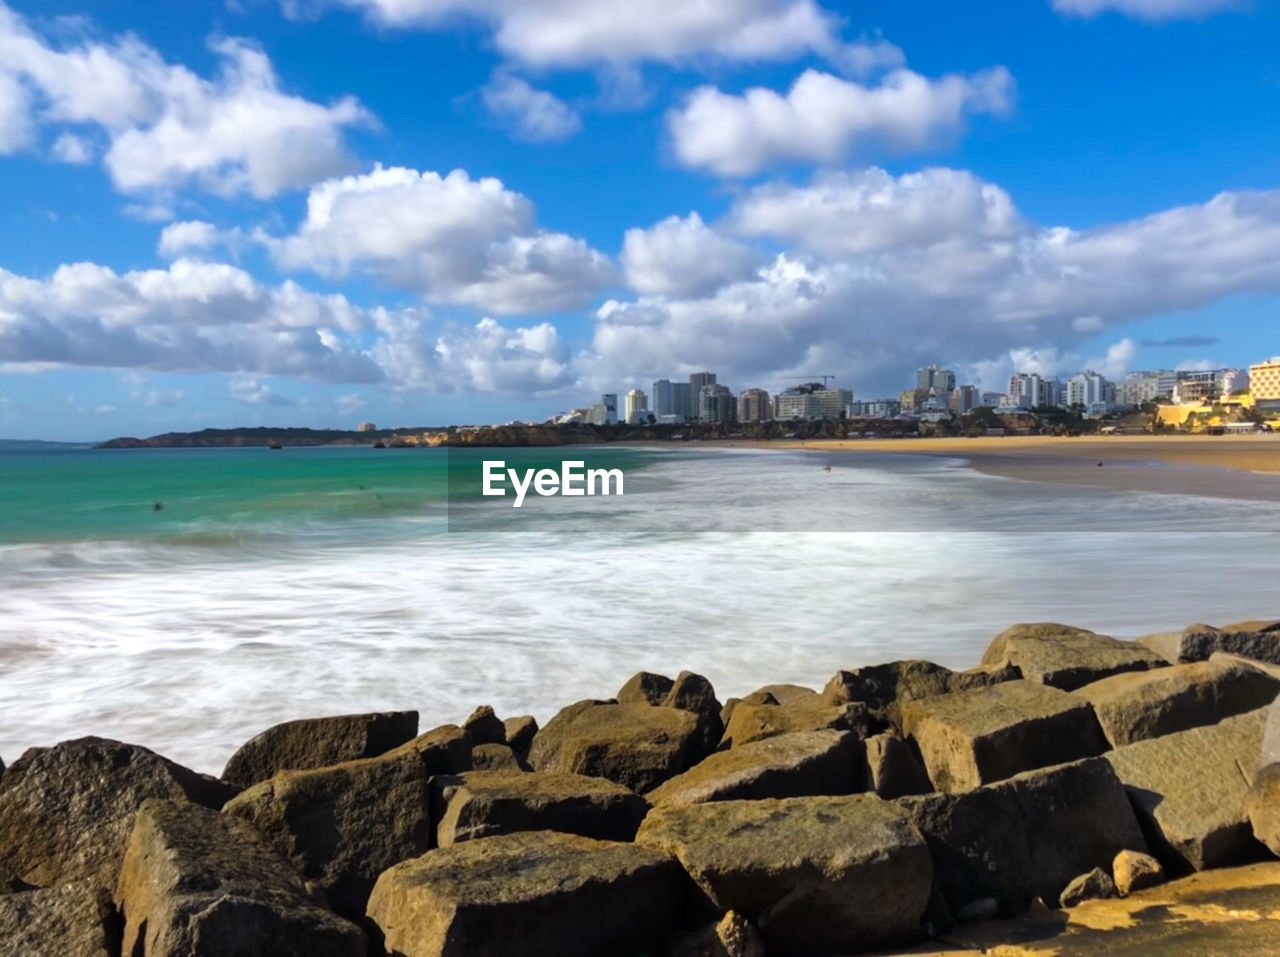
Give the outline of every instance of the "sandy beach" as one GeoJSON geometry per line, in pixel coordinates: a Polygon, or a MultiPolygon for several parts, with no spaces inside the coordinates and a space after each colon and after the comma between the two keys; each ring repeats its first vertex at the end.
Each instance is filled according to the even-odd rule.
{"type": "Polygon", "coordinates": [[[1228,498],[1280,501],[1280,435],[1265,434],[1241,436],[1094,436],[1070,438],[1043,436],[1020,436],[965,438],[862,439],[727,443],[748,447],[810,451],[825,454],[915,454],[963,458],[973,468],[984,473],[1015,479],[1104,487],[1119,490],[1156,492],[1228,498]]]}

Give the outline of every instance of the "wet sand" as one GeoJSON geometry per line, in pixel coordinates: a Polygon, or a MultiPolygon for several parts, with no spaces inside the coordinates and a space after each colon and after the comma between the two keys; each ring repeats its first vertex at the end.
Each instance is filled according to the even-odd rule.
{"type": "Polygon", "coordinates": [[[722,443],[716,445],[809,451],[824,454],[920,454],[964,459],[970,467],[986,474],[1024,480],[1110,488],[1115,490],[1152,492],[1280,502],[1280,433],[1242,436],[1129,436],[1061,438],[1041,436],[962,438],[866,439],[722,443]]]}

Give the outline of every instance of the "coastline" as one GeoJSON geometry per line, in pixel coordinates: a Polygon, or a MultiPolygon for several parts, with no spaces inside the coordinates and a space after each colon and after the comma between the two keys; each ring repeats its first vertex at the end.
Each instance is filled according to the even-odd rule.
{"type": "Polygon", "coordinates": [[[715,442],[707,445],[820,453],[828,455],[889,454],[923,455],[964,460],[966,466],[987,475],[1019,480],[1105,488],[1117,491],[1146,492],[1261,501],[1280,501],[1280,437],[1274,436],[1149,436],[1077,437],[1023,436],[968,438],[926,438],[715,442]]]}

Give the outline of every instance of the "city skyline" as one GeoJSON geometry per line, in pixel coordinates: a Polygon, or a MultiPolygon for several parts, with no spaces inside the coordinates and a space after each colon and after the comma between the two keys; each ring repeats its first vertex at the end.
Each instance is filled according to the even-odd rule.
{"type": "Polygon", "coordinates": [[[193,0],[177,20],[151,5],[80,0],[0,0],[0,327],[0,437],[78,439],[226,426],[539,420],[608,389],[619,394],[710,365],[727,381],[771,390],[820,371],[867,398],[896,396],[917,369],[938,362],[980,395],[1003,389],[1015,370],[1062,376],[1087,367],[1116,382],[1132,369],[1244,367],[1273,350],[1280,276],[1280,188],[1271,159],[1280,148],[1270,37],[1280,32],[1280,7],[1215,0],[1001,0],[986,4],[827,0],[707,0],[672,18],[653,0],[306,0],[193,0]]]}

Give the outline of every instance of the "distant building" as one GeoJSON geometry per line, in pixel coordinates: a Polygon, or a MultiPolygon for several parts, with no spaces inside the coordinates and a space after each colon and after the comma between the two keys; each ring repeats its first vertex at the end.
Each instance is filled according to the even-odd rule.
{"type": "Polygon", "coordinates": [[[617,423],[617,394],[603,394],[600,399],[593,407],[589,419],[590,424],[597,425],[613,425],[617,423]]]}
{"type": "Polygon", "coordinates": [[[775,398],[774,417],[781,420],[818,419],[834,419],[846,414],[848,407],[853,403],[853,394],[851,390],[825,387],[822,383],[814,382],[786,389],[775,398]]]}
{"type": "Polygon", "coordinates": [[[950,397],[951,412],[962,415],[970,412],[981,404],[981,392],[975,385],[961,385],[953,390],[950,397]]]}
{"type": "Polygon", "coordinates": [[[690,400],[689,418],[694,419],[699,418],[699,408],[701,391],[704,386],[715,384],[717,380],[715,373],[705,371],[696,373],[690,375],[688,384],[690,400]]]}
{"type": "Polygon", "coordinates": [[[929,389],[912,389],[904,390],[899,397],[900,407],[903,413],[913,414],[918,410],[929,397],[929,389]]]}
{"type": "Polygon", "coordinates": [[[1171,385],[1168,372],[1136,371],[1128,374],[1123,381],[1116,384],[1116,401],[1118,405],[1126,407],[1136,407],[1161,397],[1170,397],[1172,390],[1172,385],[1177,383],[1175,378],[1171,385]],[[1162,387],[1169,385],[1169,392],[1162,392],[1162,387]]]}
{"type": "Polygon", "coordinates": [[[1115,385],[1099,374],[1088,370],[1071,377],[1067,382],[1065,388],[1065,403],[1068,407],[1075,406],[1083,406],[1087,415],[1101,415],[1115,407],[1115,385]]]}
{"type": "Polygon", "coordinates": [[[1280,402],[1280,355],[1251,366],[1249,370],[1249,385],[1252,398],[1255,404],[1265,403],[1269,405],[1280,402]]]}
{"type": "Polygon", "coordinates": [[[712,382],[702,386],[699,392],[698,412],[697,419],[705,423],[730,423],[734,421],[736,410],[735,398],[728,387],[712,382]]]}
{"type": "Polygon", "coordinates": [[[653,382],[653,411],[659,422],[672,421],[679,423],[685,421],[692,415],[690,385],[686,382],[672,382],[666,378],[653,382]]]}
{"type": "Polygon", "coordinates": [[[632,389],[626,393],[624,402],[625,420],[629,425],[647,424],[649,418],[648,399],[645,393],[639,389],[632,389]]]}
{"type": "Polygon", "coordinates": [[[900,400],[888,399],[853,401],[849,404],[847,413],[850,418],[893,418],[901,414],[902,406],[900,400]]]}
{"type": "Polygon", "coordinates": [[[982,393],[981,404],[986,407],[999,408],[1008,404],[1009,398],[1007,394],[1003,393],[987,391],[982,393]]]}
{"type": "Polygon", "coordinates": [[[1058,379],[1042,376],[1037,373],[1016,373],[1010,377],[1008,396],[1008,405],[1023,409],[1032,409],[1042,407],[1054,407],[1062,405],[1064,400],[1064,386],[1058,379]]]}
{"type": "Polygon", "coordinates": [[[936,364],[918,369],[916,388],[940,396],[949,395],[956,388],[956,376],[954,371],[942,368],[936,364]]]}
{"type": "Polygon", "coordinates": [[[371,432],[377,430],[376,424],[372,422],[363,422],[358,424],[357,429],[358,432],[371,432]]]}
{"type": "Polygon", "coordinates": [[[772,399],[766,390],[756,388],[749,388],[742,391],[738,397],[737,421],[742,422],[759,422],[771,420],[773,416],[772,399]]]}

